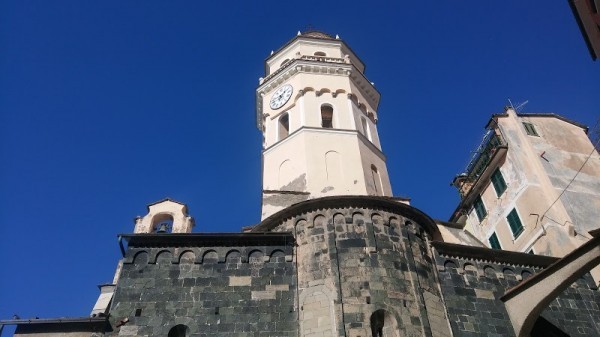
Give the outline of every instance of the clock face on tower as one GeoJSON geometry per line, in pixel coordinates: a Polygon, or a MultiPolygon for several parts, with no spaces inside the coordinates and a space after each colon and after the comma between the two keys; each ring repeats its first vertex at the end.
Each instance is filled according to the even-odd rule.
{"type": "Polygon", "coordinates": [[[287,84],[283,86],[282,86],[276,90],[272,97],[270,101],[270,108],[274,110],[278,109],[284,105],[290,99],[293,92],[293,89],[291,85],[287,84]]]}

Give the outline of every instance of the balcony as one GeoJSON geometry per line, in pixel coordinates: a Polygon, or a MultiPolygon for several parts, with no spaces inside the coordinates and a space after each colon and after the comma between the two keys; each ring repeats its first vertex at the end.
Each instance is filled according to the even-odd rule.
{"type": "Polygon", "coordinates": [[[476,149],[473,153],[471,159],[464,172],[454,178],[452,183],[459,191],[461,199],[465,199],[478,185],[478,181],[486,181],[492,173],[506,153],[508,148],[507,144],[499,129],[495,128],[487,130],[480,145],[476,149]]]}

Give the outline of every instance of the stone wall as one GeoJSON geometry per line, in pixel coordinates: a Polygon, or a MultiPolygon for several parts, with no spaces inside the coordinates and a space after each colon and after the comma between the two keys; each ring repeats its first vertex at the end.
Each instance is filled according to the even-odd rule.
{"type": "Polygon", "coordinates": [[[269,229],[266,222],[254,229],[290,232],[294,234],[297,243],[296,254],[298,272],[300,336],[343,336],[360,337],[375,336],[379,333],[386,337],[415,336],[451,336],[441,299],[430,250],[427,243],[431,238],[429,218],[421,215],[419,211],[407,205],[382,203],[383,198],[374,198],[378,203],[370,206],[369,197],[358,197],[360,204],[338,197],[332,205],[322,201],[314,207],[309,202],[290,210],[289,216],[283,217],[269,229]]]}
{"type": "MultiPolygon", "coordinates": [[[[215,240],[199,235],[187,234],[178,242],[148,242],[137,236],[135,245],[130,244],[123,262],[123,266],[110,313],[110,319],[115,331],[112,335],[127,336],[171,336],[170,330],[177,326],[185,331],[186,336],[297,336],[296,285],[296,271],[292,258],[293,237],[289,236],[285,240],[272,244],[259,237],[251,242],[240,242],[240,234],[215,240]]],[[[242,238],[253,237],[245,233],[242,238]]],[[[145,237],[152,239],[152,234],[145,237]]]]}
{"type": "MultiPolygon", "coordinates": [[[[515,335],[503,302],[499,298],[510,288],[515,286],[522,280],[532,275],[548,264],[543,258],[549,260],[553,258],[534,257],[529,254],[512,253],[516,258],[513,263],[494,261],[494,253],[499,251],[488,250],[488,259],[474,258],[451,254],[436,253],[435,257],[445,304],[452,328],[454,337],[469,336],[486,336],[509,337],[515,335]]],[[[542,314],[532,332],[532,337],[541,336],[600,336],[600,296],[590,275],[586,276],[576,282],[559,296],[542,314]]],[[[464,247],[465,250],[473,247],[464,247]]]]}

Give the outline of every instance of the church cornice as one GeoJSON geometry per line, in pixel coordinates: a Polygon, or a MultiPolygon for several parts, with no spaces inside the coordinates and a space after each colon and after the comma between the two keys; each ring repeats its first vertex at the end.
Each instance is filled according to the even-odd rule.
{"type": "Polygon", "coordinates": [[[482,262],[504,264],[516,266],[539,267],[546,267],[557,261],[558,258],[548,256],[536,255],[525,253],[493,249],[482,247],[469,246],[438,241],[432,241],[432,245],[437,251],[441,257],[453,259],[463,259],[482,262]]]}
{"type": "Polygon", "coordinates": [[[335,39],[327,39],[319,38],[303,35],[297,35],[280,48],[272,52],[265,60],[265,71],[267,71],[267,65],[269,61],[278,55],[293,47],[297,43],[300,41],[304,41],[308,42],[312,44],[327,45],[331,45],[333,44],[337,45],[342,46],[348,50],[360,63],[364,69],[366,67],[363,62],[351,48],[342,40],[337,38],[335,39]]]}
{"type": "Polygon", "coordinates": [[[153,233],[149,234],[120,234],[119,238],[127,242],[127,247],[194,247],[198,246],[205,247],[212,247],[238,245],[256,246],[267,245],[291,245],[294,241],[293,236],[289,233],[168,233],[162,234],[153,233]]]}
{"type": "Polygon", "coordinates": [[[303,213],[306,213],[317,209],[334,208],[350,208],[354,207],[359,208],[384,209],[406,217],[415,221],[427,231],[434,239],[441,237],[441,235],[435,221],[426,214],[415,207],[401,203],[391,197],[373,196],[363,196],[343,195],[341,196],[333,196],[310,199],[290,206],[270,216],[251,229],[252,232],[268,232],[273,229],[287,219],[303,213]]]}
{"type": "Polygon", "coordinates": [[[385,162],[386,161],[386,157],[382,151],[378,148],[366,137],[361,133],[356,130],[342,129],[331,129],[327,128],[311,127],[303,126],[293,132],[284,139],[277,142],[268,147],[263,150],[263,155],[268,153],[273,149],[288,141],[303,132],[315,132],[322,133],[354,135],[364,144],[375,154],[382,160],[385,162]]]}
{"type": "Polygon", "coordinates": [[[367,79],[363,73],[356,68],[349,60],[341,58],[324,57],[304,55],[297,59],[293,59],[289,61],[276,71],[265,78],[259,79],[259,86],[256,91],[257,128],[261,129],[263,120],[263,102],[262,97],[268,94],[294,76],[299,73],[318,74],[326,74],[336,76],[348,76],[353,82],[360,89],[368,104],[376,110],[379,104],[380,94],[373,84],[367,79]]]}

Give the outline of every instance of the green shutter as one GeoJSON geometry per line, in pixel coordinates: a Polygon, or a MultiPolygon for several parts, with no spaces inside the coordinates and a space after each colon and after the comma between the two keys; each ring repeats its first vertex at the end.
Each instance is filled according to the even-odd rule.
{"type": "Polygon", "coordinates": [[[534,136],[539,136],[536,130],[534,125],[532,123],[524,122],[522,123],[526,131],[527,135],[534,136]]]}
{"type": "Polygon", "coordinates": [[[500,197],[507,187],[506,183],[499,169],[496,169],[492,175],[492,176],[491,180],[495,190],[498,197],[500,197]]]}
{"type": "Polygon", "coordinates": [[[501,249],[501,244],[500,246],[499,240],[495,232],[489,237],[489,242],[492,249],[501,249]]]}
{"type": "Polygon", "coordinates": [[[487,214],[485,207],[481,198],[481,196],[478,196],[476,200],[475,199],[474,207],[478,218],[480,222],[484,219],[487,214]]]}
{"type": "Polygon", "coordinates": [[[516,238],[521,234],[523,230],[523,226],[515,208],[508,214],[507,218],[510,228],[514,237],[515,238],[516,238]]]}

